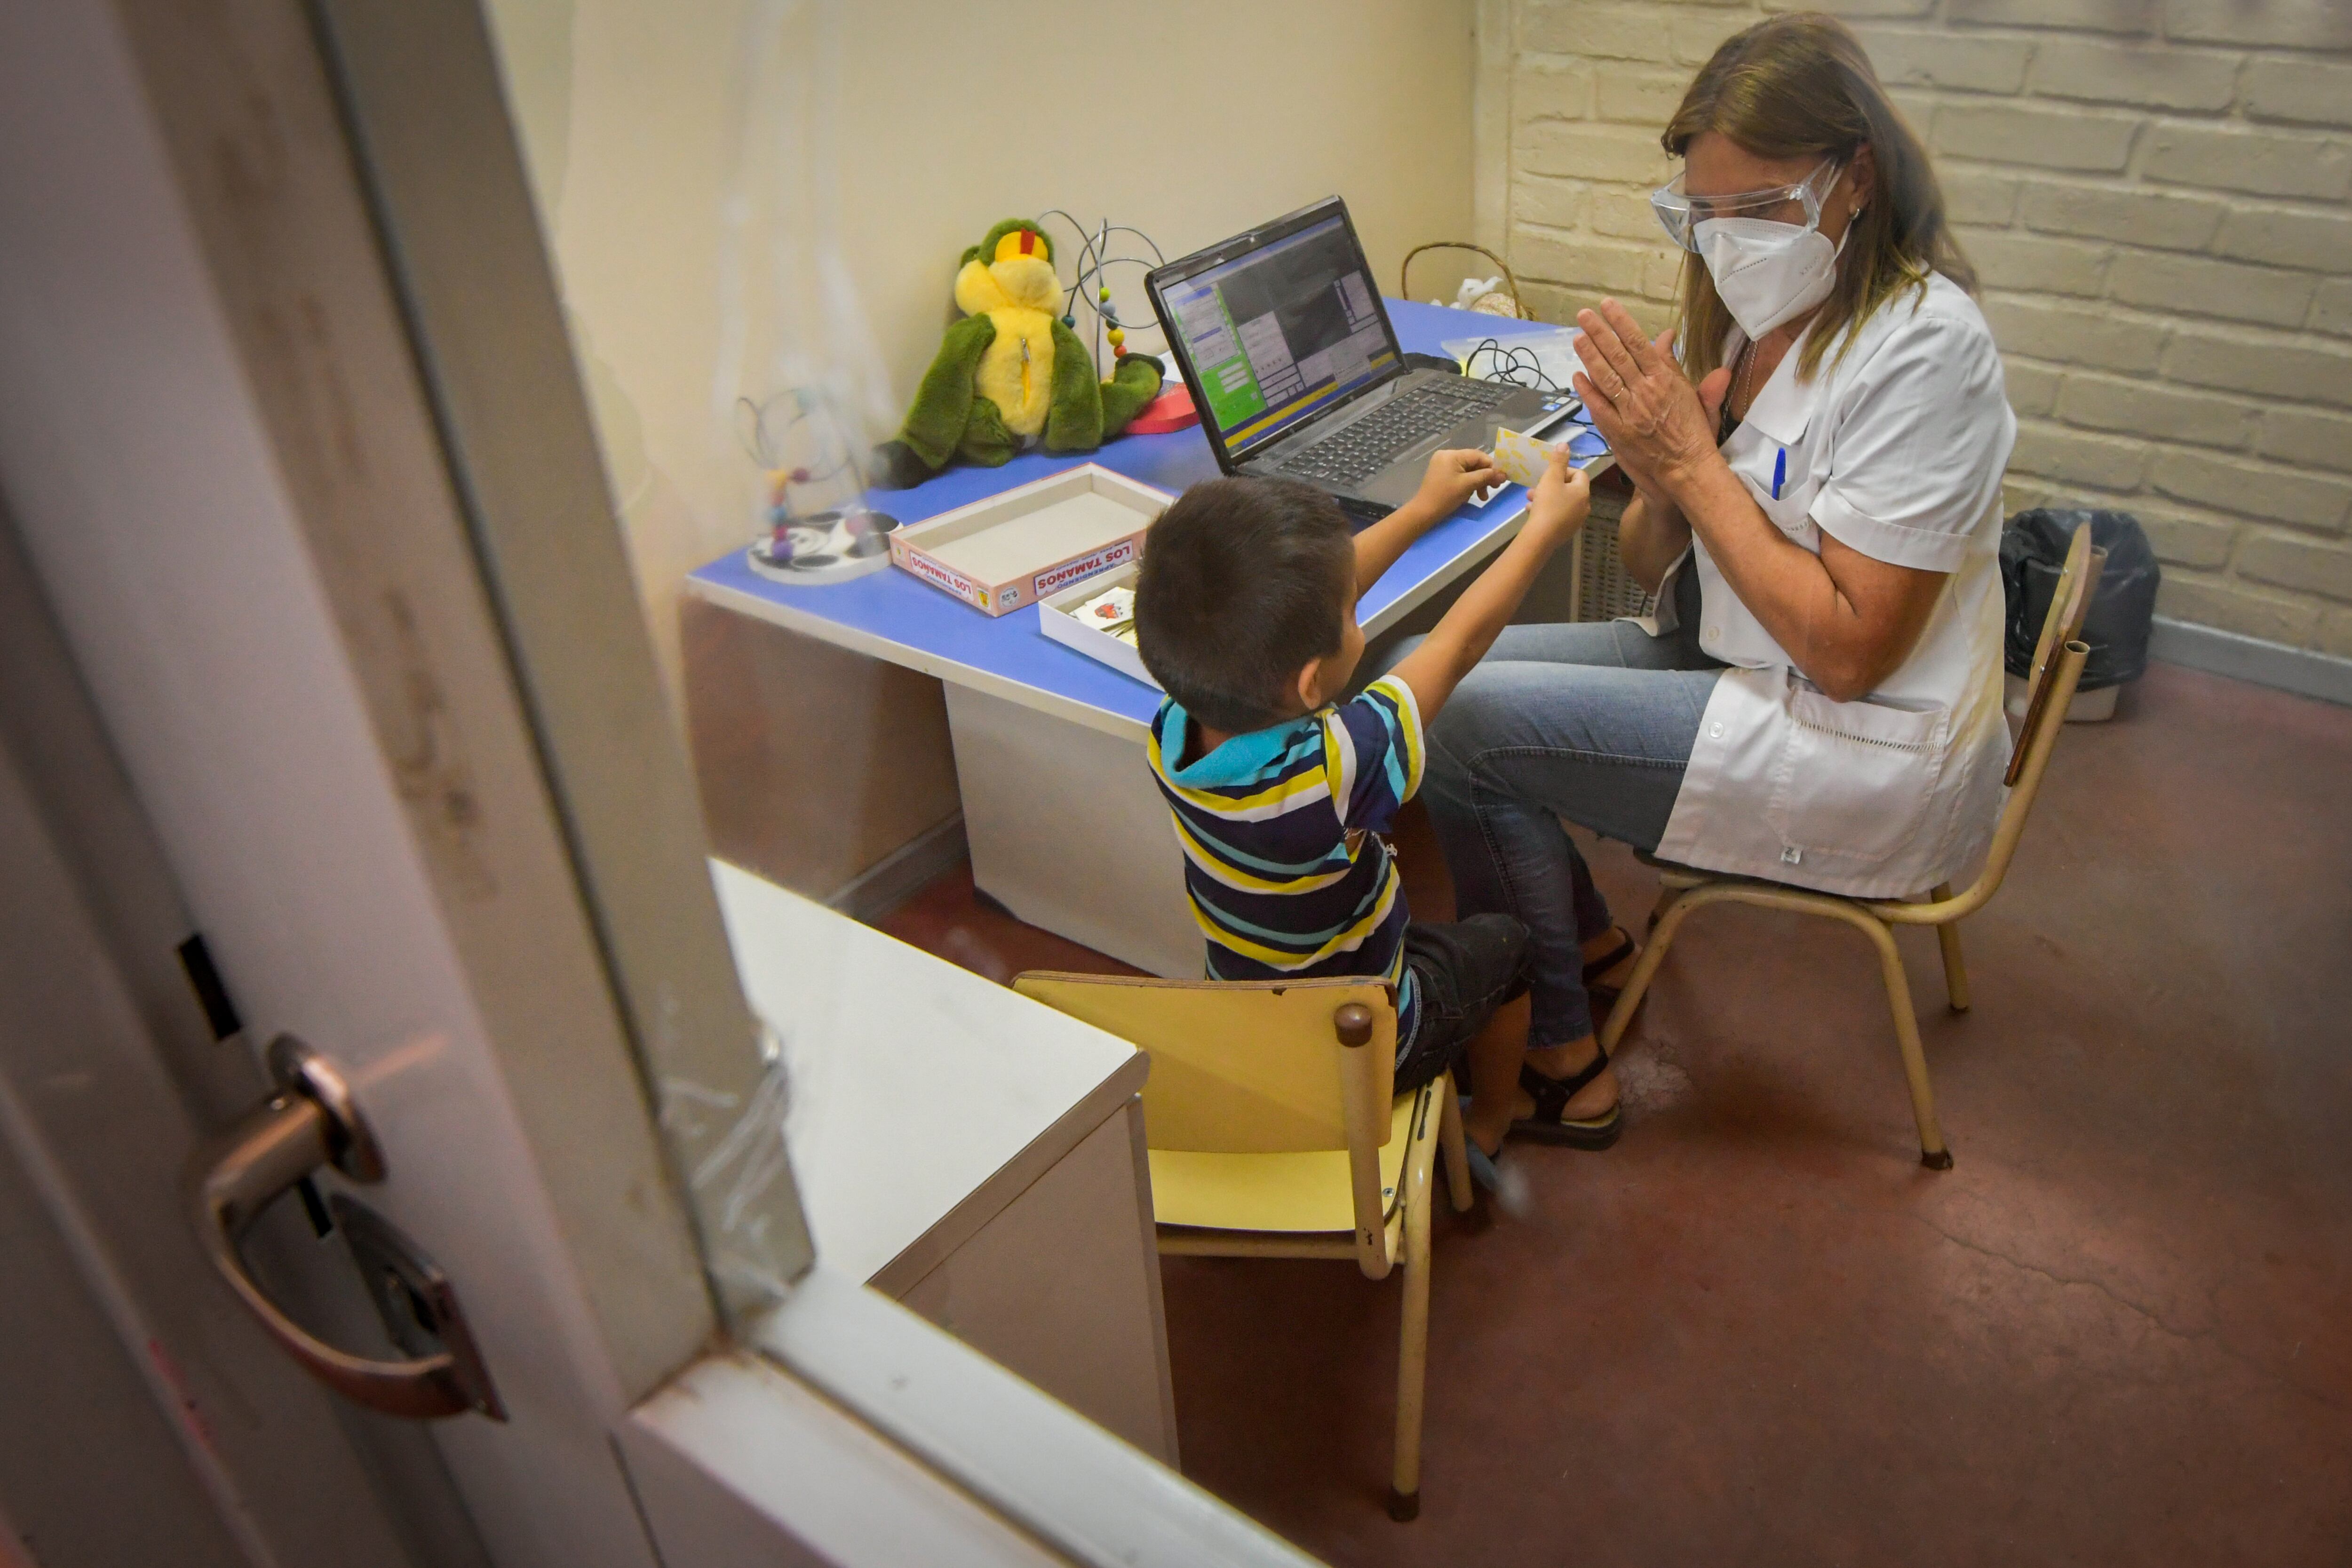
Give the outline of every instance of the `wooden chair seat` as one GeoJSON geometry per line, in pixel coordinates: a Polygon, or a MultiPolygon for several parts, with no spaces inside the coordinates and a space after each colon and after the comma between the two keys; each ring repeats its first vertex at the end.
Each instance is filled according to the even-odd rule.
{"type": "MultiPolygon", "coordinates": [[[[1345,1150],[1266,1153],[1234,1153],[1150,1149],[1149,1154],[1154,1215],[1160,1225],[1212,1230],[1251,1231],[1274,1234],[1335,1233],[1347,1237],[1357,1225],[1349,1152],[1345,1150]]],[[[1427,1091],[1417,1091],[1394,1099],[1390,1136],[1378,1153],[1386,1221],[1396,1215],[1401,1174],[1414,1142],[1414,1117],[1427,1110],[1427,1091]]]]}
{"type": "Polygon", "coordinates": [[[1016,990],[1130,1041],[1152,1058],[1142,1098],[1158,1239],[1161,1253],[1351,1259],[1372,1280],[1401,1271],[1405,1290],[1398,1352],[1391,1517],[1402,1521],[1417,1517],[1426,1358],[1433,1171],[1442,1152],[1455,1208],[1473,1202],[1458,1104],[1449,1074],[1406,1095],[1392,1094],[1396,1029],[1393,996],[1381,982],[1355,979],[1227,984],[1034,973],[1017,977],[1016,990]]]}

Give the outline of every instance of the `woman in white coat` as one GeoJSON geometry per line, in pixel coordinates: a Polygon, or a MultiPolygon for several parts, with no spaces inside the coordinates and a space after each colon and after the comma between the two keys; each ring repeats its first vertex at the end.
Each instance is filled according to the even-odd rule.
{"type": "Polygon", "coordinates": [[[1432,725],[1425,790],[1465,912],[1514,913],[1532,931],[1528,1103],[1515,1132],[1601,1148],[1618,1134],[1617,1087],[1593,1036],[1636,948],[1600,897],[1561,818],[1684,863],[1863,896],[1909,896],[1964,877],[1988,847],[2011,742],[2001,718],[2000,480],[2015,435],[1998,357],[1923,147],[1888,100],[1853,35],[1828,16],[1786,15],[1731,37],[1697,74],[1662,140],[1685,167],[1653,204],[1685,251],[1680,339],[1648,340],[1613,300],[1581,313],[1580,393],[1635,489],[1619,535],[1626,568],[1659,598],[1650,621],[1510,628],[1432,725]]]}

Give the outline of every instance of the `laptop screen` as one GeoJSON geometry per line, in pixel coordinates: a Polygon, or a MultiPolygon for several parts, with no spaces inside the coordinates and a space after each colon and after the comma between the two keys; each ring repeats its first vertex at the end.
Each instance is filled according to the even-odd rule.
{"type": "Polygon", "coordinates": [[[1202,410],[1234,458],[1283,436],[1305,419],[1402,369],[1402,355],[1374,294],[1363,256],[1343,211],[1334,202],[1331,216],[1161,287],[1157,303],[1207,405],[1202,410]]]}

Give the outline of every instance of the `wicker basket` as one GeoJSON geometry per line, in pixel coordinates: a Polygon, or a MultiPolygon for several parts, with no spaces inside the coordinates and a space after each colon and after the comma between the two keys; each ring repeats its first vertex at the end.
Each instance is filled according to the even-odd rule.
{"type": "Polygon", "coordinates": [[[1577,621],[1601,621],[1649,614],[1653,599],[1627,573],[1619,555],[1617,537],[1626,498],[1614,489],[1595,489],[1588,522],[1571,545],[1575,576],[1570,618],[1577,621]]]}
{"type": "Polygon", "coordinates": [[[1466,242],[1441,242],[1419,245],[1407,254],[1400,268],[1400,297],[1412,300],[1409,283],[1410,267],[1414,258],[1425,252],[1437,249],[1457,249],[1475,252],[1495,266],[1502,277],[1511,307],[1510,314],[1517,319],[1531,321],[1536,319],[1525,301],[1518,283],[1510,268],[1499,256],[1481,246],[1466,242]]]}

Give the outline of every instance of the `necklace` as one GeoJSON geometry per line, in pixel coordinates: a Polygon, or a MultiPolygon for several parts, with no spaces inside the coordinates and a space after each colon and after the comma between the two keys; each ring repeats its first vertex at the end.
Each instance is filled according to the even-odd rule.
{"type": "Polygon", "coordinates": [[[1752,341],[1744,346],[1735,369],[1735,380],[1719,408],[1717,439],[1718,447],[1727,442],[1738,426],[1739,418],[1734,412],[1742,386],[1750,378],[1756,353],[1756,344],[1752,341]]]}

